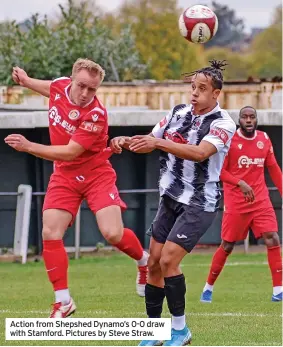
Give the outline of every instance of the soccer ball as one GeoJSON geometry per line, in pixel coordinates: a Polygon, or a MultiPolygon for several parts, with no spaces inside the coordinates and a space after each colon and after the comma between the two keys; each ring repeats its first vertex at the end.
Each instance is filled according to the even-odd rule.
{"type": "Polygon", "coordinates": [[[179,28],[182,36],[187,40],[194,43],[204,43],[210,40],[216,34],[218,27],[218,19],[214,12],[209,8],[205,6],[201,5],[196,5],[186,9],[181,15],[179,19],[179,28]]]}

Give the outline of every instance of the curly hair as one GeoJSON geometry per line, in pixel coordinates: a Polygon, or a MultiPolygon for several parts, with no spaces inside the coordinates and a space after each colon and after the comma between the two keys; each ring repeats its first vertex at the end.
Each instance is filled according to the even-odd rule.
{"type": "Polygon", "coordinates": [[[214,60],[208,61],[210,62],[210,66],[209,67],[205,67],[195,71],[189,73],[185,73],[183,74],[185,82],[191,79],[189,78],[200,73],[204,74],[206,77],[210,76],[212,80],[212,85],[214,89],[220,89],[221,91],[223,84],[223,78],[222,71],[225,71],[224,67],[228,65],[225,60],[220,61],[214,60]]]}

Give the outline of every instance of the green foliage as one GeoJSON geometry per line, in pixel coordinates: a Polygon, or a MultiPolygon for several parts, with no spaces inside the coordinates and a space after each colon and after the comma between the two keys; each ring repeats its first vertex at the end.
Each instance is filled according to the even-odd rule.
{"type": "Polygon", "coordinates": [[[256,36],[251,46],[251,59],[253,63],[251,70],[251,74],[258,77],[265,78],[277,76],[282,76],[282,30],[281,23],[274,24],[256,36]]]}
{"type": "Polygon", "coordinates": [[[213,47],[205,51],[206,55],[207,61],[214,59],[221,60],[227,60],[228,64],[223,74],[225,80],[246,80],[249,75],[251,67],[251,62],[249,58],[249,55],[241,53],[231,51],[230,49],[223,47],[213,47]]]}
{"type": "Polygon", "coordinates": [[[136,45],[142,59],[145,64],[149,64],[149,71],[147,77],[158,80],[173,79],[180,79],[181,73],[196,69],[203,63],[203,47],[199,45],[190,44],[180,35],[178,27],[178,20],[181,10],[177,8],[177,0],[167,0],[166,2],[162,0],[136,0],[134,1],[126,1],[121,7],[116,16],[111,17],[108,15],[105,19],[107,23],[114,23],[113,31],[118,31],[122,26],[131,24],[132,29],[136,39],[136,45]]]}
{"type": "Polygon", "coordinates": [[[42,21],[37,13],[22,25],[13,22],[3,23],[0,26],[0,83],[8,84],[12,83],[10,75],[13,66],[18,65],[26,70],[29,75],[41,79],[50,79],[64,75],[70,75],[73,63],[80,57],[92,59],[102,65],[106,71],[106,80],[126,80],[143,77],[147,66],[141,63],[135,44],[135,40],[129,28],[124,28],[115,38],[107,26],[106,26],[89,10],[87,1],[75,5],[73,0],[69,0],[67,6],[59,5],[61,14],[57,23],[50,22],[46,16],[42,21]]]}
{"type": "Polygon", "coordinates": [[[249,47],[245,48],[245,52],[235,52],[227,47],[219,48],[221,47],[214,47],[206,50],[206,56],[207,60],[213,59],[225,59],[228,61],[229,65],[224,73],[225,80],[246,79],[250,76],[257,78],[272,78],[275,76],[282,76],[282,9],[280,6],[275,9],[274,16],[272,23],[270,26],[255,36],[249,47]]]}
{"type": "Polygon", "coordinates": [[[273,21],[269,28],[257,35],[249,47],[245,45],[244,52],[234,52],[229,47],[245,36],[243,32],[244,24],[228,6],[213,2],[212,6],[219,19],[219,27],[216,37],[205,45],[200,45],[189,43],[180,35],[178,27],[178,18],[182,11],[177,4],[177,0],[125,0],[119,9],[112,13],[104,14],[93,0],[68,0],[67,4],[63,6],[59,5],[60,12],[59,17],[51,20],[47,17],[41,18],[37,13],[21,24],[14,22],[8,22],[0,23],[0,84],[12,85],[11,70],[13,66],[17,65],[25,69],[30,76],[42,79],[51,79],[65,75],[70,75],[73,63],[80,57],[92,59],[102,65],[106,72],[106,81],[129,81],[135,79],[150,78],[158,80],[175,79],[180,79],[182,73],[192,71],[206,64],[211,59],[225,59],[230,63],[224,74],[225,79],[245,79],[251,75],[255,77],[272,77],[276,75],[282,75],[281,65],[282,57],[282,10],[280,6],[275,9],[273,21]]]}

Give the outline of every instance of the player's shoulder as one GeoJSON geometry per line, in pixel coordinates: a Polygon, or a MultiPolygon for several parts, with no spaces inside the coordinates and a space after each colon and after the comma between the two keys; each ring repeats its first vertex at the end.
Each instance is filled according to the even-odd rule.
{"type": "Polygon", "coordinates": [[[256,129],[257,135],[257,139],[260,139],[264,141],[269,141],[269,137],[267,133],[263,131],[257,130],[256,129]]]}
{"type": "Polygon", "coordinates": [[[56,88],[62,89],[63,87],[63,89],[71,83],[71,79],[68,77],[61,77],[54,79],[51,83],[51,87],[56,88]]]}
{"type": "Polygon", "coordinates": [[[182,112],[186,113],[191,111],[192,107],[192,105],[188,104],[180,104],[176,105],[172,108],[171,113],[172,111],[172,115],[176,115],[174,114],[181,112],[182,114],[182,112]]]}
{"type": "Polygon", "coordinates": [[[221,128],[228,130],[233,133],[237,132],[236,131],[236,125],[234,121],[231,117],[227,111],[219,107],[216,113],[214,114],[218,116],[217,117],[211,124],[212,127],[216,127],[221,128]]]}
{"type": "Polygon", "coordinates": [[[107,119],[107,112],[106,108],[100,100],[95,96],[94,100],[92,102],[89,106],[87,112],[85,116],[85,118],[90,118],[94,121],[98,121],[98,120],[102,121],[106,121],[107,119]]]}

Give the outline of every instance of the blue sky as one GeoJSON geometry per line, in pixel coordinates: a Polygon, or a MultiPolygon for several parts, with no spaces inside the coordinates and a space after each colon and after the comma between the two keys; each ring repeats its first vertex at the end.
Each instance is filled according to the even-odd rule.
{"type": "MultiPolygon", "coordinates": [[[[225,4],[236,10],[238,16],[245,20],[246,27],[248,30],[252,27],[266,27],[270,22],[274,9],[277,5],[281,4],[281,0],[217,0],[218,3],[225,4]]],[[[26,18],[32,13],[38,12],[42,14],[48,14],[52,16],[56,14],[59,2],[63,4],[66,0],[0,0],[0,21],[6,19],[15,19],[20,21],[26,18]]],[[[124,0],[95,0],[100,5],[102,5],[105,10],[112,10],[118,7],[124,0]]],[[[211,3],[211,0],[178,0],[181,7],[186,8],[196,4],[207,4],[211,3]]]]}

